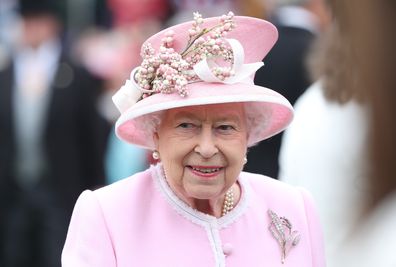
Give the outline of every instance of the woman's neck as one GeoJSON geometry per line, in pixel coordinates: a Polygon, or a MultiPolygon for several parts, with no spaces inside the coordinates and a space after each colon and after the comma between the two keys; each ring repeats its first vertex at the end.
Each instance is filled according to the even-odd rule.
{"type": "Polygon", "coordinates": [[[226,198],[226,193],[220,197],[215,199],[197,199],[193,198],[186,201],[191,207],[203,213],[208,214],[217,218],[221,217],[234,207],[235,207],[238,202],[240,198],[241,194],[240,186],[236,182],[227,191],[232,191],[232,200],[233,204],[232,206],[228,205],[227,212],[224,211],[226,204],[225,205],[226,199],[229,203],[230,197],[226,198]]]}

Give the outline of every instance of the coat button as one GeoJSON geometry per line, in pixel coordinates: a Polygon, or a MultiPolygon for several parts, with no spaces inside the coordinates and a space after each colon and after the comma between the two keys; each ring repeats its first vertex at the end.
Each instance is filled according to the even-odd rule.
{"type": "Polygon", "coordinates": [[[225,243],[223,246],[223,252],[226,256],[231,254],[233,249],[232,245],[229,243],[225,243]]]}

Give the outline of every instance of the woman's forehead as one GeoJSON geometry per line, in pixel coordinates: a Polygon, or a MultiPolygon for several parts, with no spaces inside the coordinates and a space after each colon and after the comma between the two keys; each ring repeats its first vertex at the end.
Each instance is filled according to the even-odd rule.
{"type": "Polygon", "coordinates": [[[175,119],[179,118],[188,117],[204,120],[209,119],[230,119],[234,118],[239,120],[245,116],[244,109],[244,105],[241,103],[227,103],[223,104],[213,104],[207,105],[191,106],[172,109],[166,111],[165,116],[170,119],[175,119]]]}

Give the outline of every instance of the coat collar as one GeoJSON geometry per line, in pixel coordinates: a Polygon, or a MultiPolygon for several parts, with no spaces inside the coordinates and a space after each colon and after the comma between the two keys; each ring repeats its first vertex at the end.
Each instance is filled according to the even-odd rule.
{"type": "Polygon", "coordinates": [[[157,188],[167,201],[177,213],[192,222],[199,225],[204,226],[208,224],[217,224],[219,228],[224,228],[230,225],[234,222],[238,220],[246,211],[248,207],[250,192],[249,184],[241,176],[238,178],[238,182],[241,188],[241,197],[237,205],[234,209],[224,216],[220,218],[217,218],[211,215],[206,214],[192,208],[179,198],[173,191],[169,186],[166,180],[164,173],[162,164],[158,163],[156,166],[152,165],[151,169],[155,183],[157,188]]]}

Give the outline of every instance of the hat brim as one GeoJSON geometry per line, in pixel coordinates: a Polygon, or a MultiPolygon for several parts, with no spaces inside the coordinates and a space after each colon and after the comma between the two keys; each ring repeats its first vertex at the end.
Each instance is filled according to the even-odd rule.
{"type": "Polygon", "coordinates": [[[281,95],[270,89],[250,84],[239,83],[228,85],[228,84],[199,82],[188,85],[188,96],[183,98],[176,94],[156,94],[146,98],[138,102],[121,115],[116,124],[116,133],[119,138],[129,143],[148,149],[154,149],[153,134],[145,125],[147,123],[143,116],[152,113],[182,107],[204,105],[230,103],[247,103],[244,110],[251,109],[258,114],[262,114],[262,116],[256,116],[254,123],[249,131],[249,135],[248,146],[251,146],[284,130],[291,121],[293,117],[293,109],[290,103],[281,95]]]}

